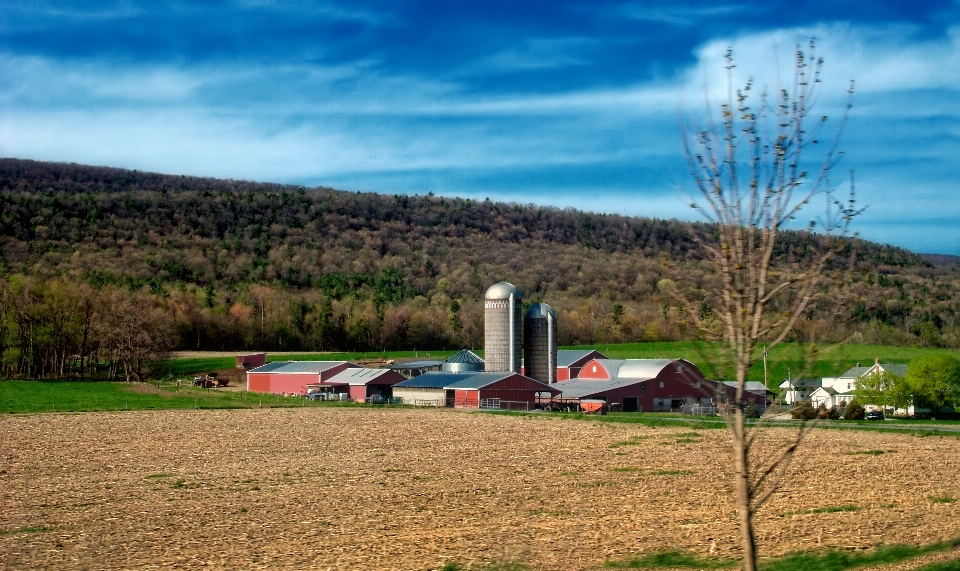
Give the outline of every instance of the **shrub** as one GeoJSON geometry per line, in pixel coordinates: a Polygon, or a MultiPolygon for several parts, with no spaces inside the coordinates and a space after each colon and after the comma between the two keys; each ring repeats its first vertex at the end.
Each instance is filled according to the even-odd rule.
{"type": "Polygon", "coordinates": [[[865,409],[855,397],[848,403],[844,412],[844,419],[849,420],[863,420],[865,417],[865,409]]]}
{"type": "Polygon", "coordinates": [[[751,418],[756,419],[761,417],[762,413],[759,408],[755,403],[751,401],[747,405],[744,410],[744,414],[746,418],[751,418]]]}
{"type": "Polygon", "coordinates": [[[797,404],[791,411],[791,415],[793,419],[811,420],[816,417],[816,411],[808,400],[797,404]]]}

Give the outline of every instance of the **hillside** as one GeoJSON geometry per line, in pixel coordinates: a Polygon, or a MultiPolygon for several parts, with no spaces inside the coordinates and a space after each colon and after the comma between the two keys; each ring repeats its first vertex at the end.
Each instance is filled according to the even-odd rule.
{"type": "MultiPolygon", "coordinates": [[[[558,308],[562,344],[684,339],[693,336],[676,304],[657,294],[662,279],[674,280],[691,299],[701,299],[716,284],[693,235],[711,240],[710,225],[587,213],[574,210],[426,196],[395,196],[146,173],[106,168],[5,159],[0,160],[0,273],[7,285],[7,347],[15,346],[10,301],[13,290],[30,286],[37,301],[52,282],[65,287],[152,297],[167,316],[170,343],[181,348],[221,349],[254,346],[278,349],[400,349],[482,345],[481,296],[488,285],[504,279],[515,283],[530,301],[545,300],[558,308]]],[[[828,332],[837,338],[855,332],[868,343],[960,347],[957,292],[960,270],[946,259],[922,256],[894,247],[856,240],[856,276],[837,285],[854,303],[820,303],[821,314],[842,313],[843,325],[828,332]]],[[[799,232],[784,233],[777,256],[781,264],[793,264],[818,246],[820,238],[799,232]]]]}

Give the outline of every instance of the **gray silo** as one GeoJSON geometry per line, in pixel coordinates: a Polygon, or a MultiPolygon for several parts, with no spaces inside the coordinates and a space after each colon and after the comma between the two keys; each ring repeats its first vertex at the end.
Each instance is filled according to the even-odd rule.
{"type": "Polygon", "coordinates": [[[485,295],[485,371],[510,371],[519,373],[521,365],[521,337],[522,333],[521,310],[522,295],[516,287],[506,282],[499,282],[488,289],[485,295]]]}
{"type": "Polygon", "coordinates": [[[484,360],[469,350],[464,349],[444,361],[441,366],[442,371],[447,372],[479,372],[484,371],[484,360]]]}
{"type": "Polygon", "coordinates": [[[557,332],[556,313],[552,307],[544,303],[537,303],[530,306],[524,314],[524,359],[526,376],[548,384],[556,382],[557,362],[557,332]]]}

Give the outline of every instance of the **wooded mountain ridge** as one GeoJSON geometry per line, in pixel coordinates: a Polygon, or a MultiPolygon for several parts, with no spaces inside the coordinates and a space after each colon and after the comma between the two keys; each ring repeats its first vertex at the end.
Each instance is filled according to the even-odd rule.
{"type": "MultiPolygon", "coordinates": [[[[526,302],[545,301],[558,308],[561,344],[693,338],[682,307],[663,293],[663,279],[676,283],[690,300],[706,299],[705,293],[717,284],[698,239],[711,243],[715,229],[707,224],[590,213],[569,209],[441,197],[393,195],[149,173],[83,165],[0,159],[0,277],[38,284],[61,281],[98,290],[108,287],[145,291],[170,307],[174,346],[204,348],[365,349],[482,346],[482,296],[487,286],[504,279],[520,287],[526,302]]],[[[960,346],[957,291],[960,266],[948,256],[925,257],[897,247],[853,239],[854,274],[838,285],[854,303],[821,304],[816,311],[844,313],[844,326],[834,335],[858,334],[870,342],[960,346]]],[[[782,233],[776,257],[782,267],[803,260],[824,241],[823,236],[791,231],[782,233]]]]}

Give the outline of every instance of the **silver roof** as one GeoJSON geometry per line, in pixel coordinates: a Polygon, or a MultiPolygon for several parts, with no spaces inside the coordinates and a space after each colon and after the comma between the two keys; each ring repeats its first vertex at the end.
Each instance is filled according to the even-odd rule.
{"type": "Polygon", "coordinates": [[[609,380],[583,379],[572,379],[551,384],[550,386],[561,391],[561,398],[581,398],[643,382],[649,379],[627,378],[614,378],[609,380]]]}
{"type": "Polygon", "coordinates": [[[393,364],[387,368],[396,370],[401,369],[413,369],[433,367],[438,367],[442,365],[442,361],[428,360],[423,360],[419,361],[415,361],[393,364]]]}
{"type": "Polygon", "coordinates": [[[523,298],[519,289],[514,285],[504,281],[502,281],[490,287],[486,292],[485,299],[490,300],[498,300],[509,299],[511,294],[512,293],[517,301],[523,298]]]}
{"type": "Polygon", "coordinates": [[[364,385],[389,372],[389,369],[353,368],[348,368],[335,375],[328,379],[328,382],[335,382],[346,383],[352,385],[364,385]]]}
{"type": "Polygon", "coordinates": [[[596,359],[596,361],[606,369],[611,379],[616,378],[646,379],[655,378],[661,373],[663,369],[672,364],[684,360],[670,359],[596,359]]]}
{"type": "Polygon", "coordinates": [[[464,349],[450,357],[443,362],[448,363],[463,363],[484,364],[484,360],[471,351],[466,349],[464,349]]]}
{"type": "MultiPolygon", "coordinates": [[[[768,390],[764,384],[764,383],[757,381],[746,381],[744,384],[744,391],[759,394],[765,394],[768,390]]],[[[723,384],[731,387],[736,388],[737,384],[735,381],[724,381],[723,384]]]]}
{"type": "Polygon", "coordinates": [[[277,361],[249,370],[248,373],[282,373],[286,374],[295,373],[308,373],[317,374],[343,364],[347,363],[357,368],[357,365],[344,361],[277,361]]]}
{"type": "Polygon", "coordinates": [[[557,367],[568,367],[592,353],[596,352],[598,356],[595,358],[602,359],[606,359],[606,356],[592,348],[587,350],[557,350],[557,367]]]}
{"type": "Polygon", "coordinates": [[[545,303],[535,303],[529,307],[525,313],[524,317],[532,319],[546,319],[549,314],[555,322],[557,317],[555,310],[549,305],[545,303]]]}

